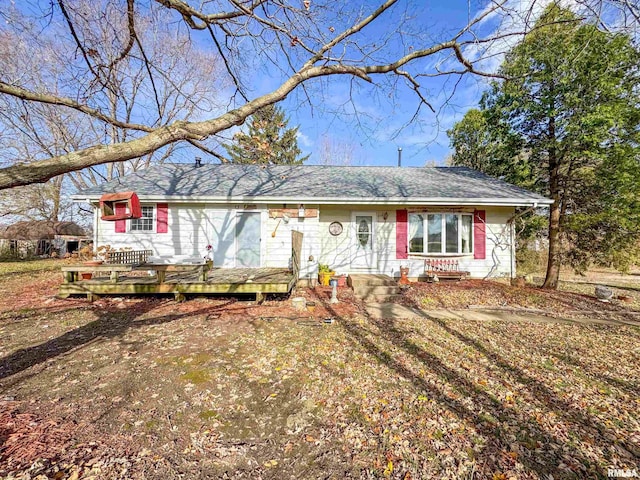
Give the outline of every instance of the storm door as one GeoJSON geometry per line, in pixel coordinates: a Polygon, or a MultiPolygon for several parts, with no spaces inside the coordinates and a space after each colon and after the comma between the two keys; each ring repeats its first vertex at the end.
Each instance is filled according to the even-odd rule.
{"type": "Polygon", "coordinates": [[[260,212],[238,212],[236,219],[236,267],[261,267],[261,216],[260,212]]]}
{"type": "Polygon", "coordinates": [[[353,214],[352,245],[352,251],[351,268],[357,269],[375,270],[377,268],[375,254],[375,230],[374,215],[369,213],[363,213],[359,212],[353,214]]]}

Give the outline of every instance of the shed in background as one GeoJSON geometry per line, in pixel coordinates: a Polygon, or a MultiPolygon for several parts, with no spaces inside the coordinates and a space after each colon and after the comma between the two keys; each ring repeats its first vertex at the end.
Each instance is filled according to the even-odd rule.
{"type": "Polygon", "coordinates": [[[21,221],[0,229],[0,255],[18,258],[25,258],[37,256],[63,256],[78,250],[91,241],[84,228],[71,221],[49,221],[45,220],[37,221],[21,221]]]}

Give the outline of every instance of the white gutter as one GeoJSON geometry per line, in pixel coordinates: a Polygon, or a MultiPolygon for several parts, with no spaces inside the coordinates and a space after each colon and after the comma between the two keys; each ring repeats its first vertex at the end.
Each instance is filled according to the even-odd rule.
{"type": "MultiPolygon", "coordinates": [[[[554,201],[544,198],[533,199],[511,198],[463,198],[441,197],[406,198],[402,197],[380,198],[364,198],[342,197],[321,198],[313,197],[271,197],[267,196],[251,197],[190,196],[152,195],[139,195],[141,202],[195,203],[217,203],[221,204],[238,203],[273,204],[305,204],[328,205],[340,204],[357,205],[416,205],[425,206],[429,205],[446,206],[475,205],[498,206],[525,206],[551,205],[554,201]]],[[[79,195],[70,196],[74,202],[98,202],[100,195],[79,195]]]]}

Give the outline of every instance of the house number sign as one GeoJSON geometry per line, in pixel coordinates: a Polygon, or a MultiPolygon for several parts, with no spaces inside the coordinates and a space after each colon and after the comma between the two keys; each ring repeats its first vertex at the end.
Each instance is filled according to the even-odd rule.
{"type": "Polygon", "coordinates": [[[336,221],[337,222],[332,222],[329,226],[329,231],[331,235],[336,236],[340,235],[343,231],[343,227],[341,223],[336,221]]]}

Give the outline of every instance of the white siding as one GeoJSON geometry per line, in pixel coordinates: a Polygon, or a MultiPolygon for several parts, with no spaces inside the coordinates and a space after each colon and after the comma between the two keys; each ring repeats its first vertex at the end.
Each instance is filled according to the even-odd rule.
{"type": "Polygon", "coordinates": [[[177,255],[203,256],[207,253],[206,246],[212,245],[214,253],[214,265],[229,267],[235,266],[235,231],[236,213],[242,210],[242,206],[226,205],[205,206],[204,204],[169,204],[168,213],[168,233],[156,233],[154,224],[154,232],[131,232],[129,222],[127,220],[127,233],[115,233],[115,222],[98,221],[96,232],[97,246],[109,245],[115,248],[149,249],[153,251],[154,255],[170,257],[177,255]]]}
{"type": "MultiPolygon", "coordinates": [[[[328,264],[339,273],[352,273],[351,262],[352,244],[354,240],[353,212],[375,212],[375,250],[378,268],[378,272],[397,277],[401,266],[410,266],[410,277],[417,277],[424,274],[424,259],[419,257],[402,260],[396,259],[396,214],[397,206],[364,206],[358,209],[339,205],[317,206],[308,204],[306,208],[319,208],[319,216],[314,218],[291,218],[288,223],[268,215],[268,208],[282,208],[282,204],[256,207],[262,214],[262,230],[261,253],[263,266],[278,267],[289,267],[291,259],[291,230],[298,230],[304,234],[301,261],[301,278],[316,275],[318,262],[328,264]],[[343,234],[333,237],[329,232],[329,226],[334,220],[343,224],[343,234]]],[[[235,267],[235,235],[236,213],[244,210],[244,205],[208,205],[194,204],[169,204],[168,215],[168,233],[160,234],[154,232],[139,232],[115,233],[115,222],[97,221],[95,235],[98,246],[109,244],[115,248],[149,249],[159,256],[190,255],[205,256],[208,243],[213,246],[215,266],[235,267]]],[[[512,239],[512,226],[505,222],[514,214],[514,208],[502,207],[477,207],[486,211],[486,259],[476,260],[471,256],[452,257],[459,260],[461,269],[471,272],[471,276],[476,278],[509,276],[515,273],[512,239]]]]}
{"type": "Polygon", "coordinates": [[[215,266],[230,267],[234,267],[235,263],[235,238],[236,210],[229,208],[208,208],[206,218],[206,229],[209,235],[210,242],[204,245],[202,249],[206,249],[206,245],[210,244],[214,253],[213,261],[215,266]]]}
{"type": "MultiPolygon", "coordinates": [[[[290,267],[292,246],[291,241],[291,232],[295,230],[303,233],[303,245],[301,257],[301,265],[300,278],[306,278],[310,275],[314,275],[317,267],[317,258],[320,252],[318,234],[319,217],[307,218],[290,218],[287,224],[280,218],[273,218],[267,215],[265,216],[266,231],[264,235],[266,240],[266,258],[264,265],[268,267],[290,267]],[[314,256],[314,261],[309,261],[310,256],[314,256]]],[[[282,204],[277,205],[269,205],[268,208],[282,208],[282,204]]],[[[319,208],[315,205],[304,205],[308,208],[319,208]]]]}
{"type": "MultiPolygon", "coordinates": [[[[364,207],[358,210],[341,206],[323,206],[320,212],[319,234],[321,251],[319,258],[320,263],[327,263],[339,273],[353,273],[350,263],[350,249],[353,241],[352,211],[376,211],[375,244],[378,266],[378,272],[397,277],[401,266],[408,266],[410,270],[410,277],[417,277],[424,274],[424,257],[413,257],[403,260],[396,259],[396,210],[402,208],[396,206],[364,207]],[[342,222],[344,229],[343,234],[334,238],[329,232],[329,224],[334,221],[342,222]]],[[[516,269],[511,265],[514,261],[511,228],[506,222],[514,214],[514,209],[505,207],[476,207],[486,211],[486,259],[476,259],[470,256],[445,257],[458,259],[461,270],[469,271],[472,277],[477,278],[507,276],[511,276],[516,269]]]]}
{"type": "Polygon", "coordinates": [[[327,264],[338,273],[347,273],[350,271],[351,245],[353,235],[352,231],[353,227],[351,219],[351,210],[335,206],[322,206],[320,212],[319,232],[320,245],[318,259],[318,263],[327,264]],[[340,222],[343,226],[343,233],[337,236],[330,235],[329,226],[333,221],[340,222]]]}
{"type": "MultiPolygon", "coordinates": [[[[115,233],[116,222],[98,220],[95,235],[97,242],[97,246],[109,245],[113,248],[117,249],[124,248],[130,248],[136,250],[152,250],[156,256],[171,256],[182,253],[186,248],[186,242],[181,239],[180,235],[176,233],[178,226],[183,226],[191,231],[194,227],[191,225],[187,225],[187,219],[179,219],[178,216],[183,209],[177,210],[173,205],[169,205],[168,216],[168,233],[156,233],[156,224],[154,219],[154,230],[149,232],[135,231],[130,231],[130,221],[126,221],[127,233],[115,233]]],[[[192,210],[201,209],[201,206],[193,205],[192,210]]],[[[143,203],[144,206],[152,204],[143,203]]],[[[188,231],[186,235],[191,235],[188,231]]]]}

